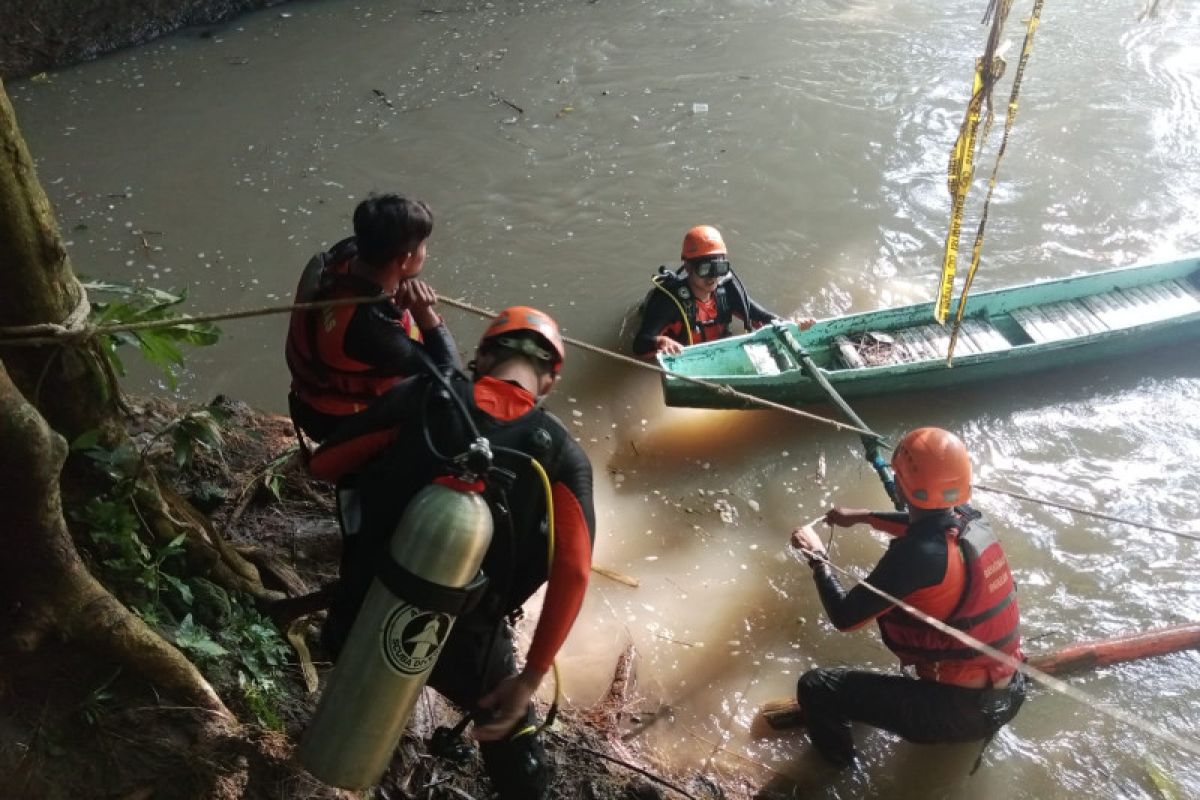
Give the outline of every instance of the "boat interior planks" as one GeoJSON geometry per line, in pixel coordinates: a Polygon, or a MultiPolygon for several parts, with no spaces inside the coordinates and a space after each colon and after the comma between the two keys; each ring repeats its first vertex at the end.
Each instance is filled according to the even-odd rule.
{"type": "MultiPolygon", "coordinates": [[[[945,358],[949,341],[949,329],[937,324],[929,324],[887,331],[886,336],[892,338],[892,347],[884,354],[880,354],[880,347],[861,340],[858,344],[848,339],[845,344],[854,349],[852,354],[841,348],[839,353],[843,361],[852,361],[857,353],[860,362],[865,361],[873,365],[896,364],[908,364],[945,358]],[[860,348],[871,347],[871,353],[865,357],[860,348]]],[[[956,354],[969,355],[1001,351],[1014,346],[989,321],[981,319],[964,319],[955,348],[956,354]]]]}
{"type": "Polygon", "coordinates": [[[1183,281],[1169,281],[1161,283],[1139,287],[1130,287],[1086,298],[1082,301],[1113,330],[1167,319],[1200,310],[1200,294],[1190,283],[1183,281]]]}
{"type": "MultiPolygon", "coordinates": [[[[1119,288],[1091,296],[1039,305],[1014,308],[1008,313],[1033,343],[1058,342],[1146,324],[1200,311],[1200,290],[1187,280],[1172,280],[1159,283],[1119,288]]],[[[874,364],[909,364],[946,357],[950,329],[936,324],[925,324],[886,331],[893,341],[890,353],[881,356],[877,348],[868,361],[874,364]]],[[[967,317],[963,322],[955,349],[958,356],[1001,351],[1015,346],[988,319],[967,317]]],[[[847,343],[856,349],[866,344],[851,340],[847,343]]],[[[843,349],[844,362],[854,357],[843,349]]]]}
{"type": "Polygon", "coordinates": [[[970,336],[977,344],[979,353],[997,352],[1011,348],[1012,344],[988,321],[981,319],[964,319],[962,327],[962,331],[970,336]]]}

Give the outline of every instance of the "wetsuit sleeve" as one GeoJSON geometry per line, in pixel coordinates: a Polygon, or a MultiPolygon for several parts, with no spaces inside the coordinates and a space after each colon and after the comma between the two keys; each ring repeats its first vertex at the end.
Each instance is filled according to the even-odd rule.
{"type": "Polygon", "coordinates": [[[779,318],[779,316],[768,310],[748,296],[743,285],[738,280],[736,285],[742,290],[738,291],[727,285],[726,291],[730,292],[736,300],[731,304],[733,316],[745,321],[749,316],[749,327],[756,329],[779,318]]]}
{"type": "Polygon", "coordinates": [[[761,305],[751,298],[747,297],[747,301],[749,305],[749,312],[751,327],[757,328],[769,323],[779,318],[778,316],[761,305]]]}
{"type": "Polygon", "coordinates": [[[382,395],[366,409],[345,419],[311,456],[308,465],[308,472],[316,478],[336,483],[348,474],[359,470],[369,461],[382,452],[399,437],[402,425],[412,419],[412,406],[425,391],[427,378],[413,376],[402,381],[382,395]]]}
{"type": "Polygon", "coordinates": [[[544,602],[526,661],[529,668],[542,672],[549,670],[555,657],[568,635],[581,607],[589,579],[592,547],[595,533],[595,518],[592,494],[592,468],[583,451],[575,445],[565,456],[564,465],[552,486],[555,537],[553,558],[544,602]]]}
{"type": "MultiPolygon", "coordinates": [[[[893,540],[883,557],[865,580],[871,585],[899,599],[905,599],[916,590],[939,584],[945,575],[947,557],[944,537],[906,537],[893,540]]],[[[861,585],[857,585],[846,592],[829,566],[817,566],[814,571],[814,578],[821,601],[832,624],[841,631],[853,630],[861,627],[892,608],[893,604],[861,585]]]]}
{"type": "Polygon", "coordinates": [[[903,536],[907,530],[909,523],[909,518],[907,514],[902,512],[871,512],[867,520],[868,524],[875,530],[897,537],[903,536]]]}
{"type": "Polygon", "coordinates": [[[347,328],[344,343],[345,354],[351,358],[379,369],[384,374],[411,375],[423,371],[424,365],[420,351],[421,347],[437,366],[461,368],[461,363],[454,340],[444,322],[432,329],[422,332],[425,344],[413,340],[399,323],[399,317],[390,303],[375,303],[358,307],[347,328]]]}
{"type": "Polygon", "coordinates": [[[655,289],[648,296],[644,305],[641,323],[633,342],[633,353],[640,357],[651,357],[656,351],[656,337],[662,335],[668,336],[686,346],[687,341],[680,310],[672,300],[662,291],[655,289]]]}

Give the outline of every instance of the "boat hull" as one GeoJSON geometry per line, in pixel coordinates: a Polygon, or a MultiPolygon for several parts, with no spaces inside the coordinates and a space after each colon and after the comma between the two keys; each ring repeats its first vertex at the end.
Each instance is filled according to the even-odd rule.
{"type": "Polygon", "coordinates": [[[689,347],[677,356],[662,356],[664,396],[668,405],[709,408],[749,408],[753,402],[686,380],[695,378],[778,403],[795,406],[824,401],[827,396],[799,365],[798,352],[808,353],[837,392],[848,399],[878,396],[901,392],[942,389],[1119,358],[1200,338],[1200,256],[1169,262],[1144,265],[982,293],[970,298],[963,318],[976,327],[970,340],[963,334],[950,367],[945,359],[946,330],[932,324],[932,303],[871,312],[821,321],[808,331],[800,331],[793,323],[780,323],[749,334],[689,347]],[[838,362],[839,350],[836,344],[869,334],[896,341],[897,362],[850,368],[838,362]],[[1109,309],[1114,296],[1130,307],[1109,309]]]}

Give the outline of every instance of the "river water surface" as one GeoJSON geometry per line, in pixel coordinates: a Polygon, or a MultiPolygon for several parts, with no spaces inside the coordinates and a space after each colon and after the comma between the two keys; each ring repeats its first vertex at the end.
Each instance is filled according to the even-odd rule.
{"type": "MultiPolygon", "coordinates": [[[[570,336],[612,348],[657,264],[672,263],[686,228],[704,222],[720,227],[749,290],[777,312],[823,317],[933,297],[948,217],[945,164],[966,103],[973,60],[984,48],[983,0],[910,3],[889,0],[561,1],[305,0],[8,86],[81,274],[188,290],[190,310],[209,311],[285,302],[308,255],[347,234],[352,205],[370,190],[397,190],[427,199],[438,214],[426,275],[441,293],[490,308],[531,303],[554,313],[570,336]]],[[[850,435],[778,413],[665,410],[654,375],[575,349],[551,406],[587,447],[597,472],[597,563],[638,578],[638,589],[598,577],[561,660],[569,701],[585,707],[602,695],[621,649],[637,646],[639,709],[673,711],[642,735],[670,762],[812,797],[1119,797],[1200,796],[1195,758],[1075,701],[1040,689],[967,777],[978,747],[921,747],[862,730],[863,769],[839,776],[820,765],[804,738],[754,741],[748,724],[763,701],[791,694],[797,676],[814,664],[894,667],[875,633],[837,634],[824,621],[807,570],[786,553],[787,531],[834,504],[883,507],[885,499],[850,435]]],[[[979,290],[1200,251],[1200,7],[1168,0],[1143,19],[1138,0],[1049,0],[1042,18],[991,215],[979,290]]],[[[857,412],[885,436],[932,423],[963,434],[982,482],[1167,527],[1197,530],[1200,373],[1193,351],[1177,348],[1130,361],[1062,371],[1010,384],[862,402],[857,412]]],[[[1018,578],[1029,651],[1200,617],[1196,543],[983,492],[975,498],[1000,533],[1018,578]]],[[[227,323],[219,346],[190,354],[179,394],[200,403],[221,392],[282,412],[288,380],[282,357],[285,316],[227,323]]],[[[1130,710],[1194,742],[1200,740],[1200,654],[1190,652],[1088,674],[1072,681],[1096,701],[1130,710]]],[[[839,564],[868,569],[884,544],[859,529],[837,531],[832,552],[839,564]]],[[[445,309],[462,348],[483,328],[478,317],[445,309]]],[[[1022,6],[1008,23],[1010,77],[1020,48],[1022,6]]],[[[151,371],[129,376],[132,391],[156,387],[151,371]]],[[[989,171],[998,140],[994,135],[979,169],[989,171]]]]}

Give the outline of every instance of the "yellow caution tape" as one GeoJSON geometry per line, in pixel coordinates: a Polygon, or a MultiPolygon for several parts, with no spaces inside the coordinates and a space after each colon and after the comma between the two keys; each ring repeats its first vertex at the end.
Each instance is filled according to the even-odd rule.
{"type": "MultiPolygon", "coordinates": [[[[1044,0],[1035,0],[1031,14],[1028,20],[1025,39],[1010,95],[1003,136],[989,180],[987,195],[984,202],[980,220],[972,250],[971,262],[958,304],[947,352],[947,366],[951,366],[954,349],[965,311],[967,298],[980,262],[981,252],[990,203],[995,189],[999,167],[1006,150],[1018,107],[1018,98],[1023,76],[1031,52],[1034,35],[1039,25],[1044,0]]],[[[939,322],[945,320],[939,317],[939,322]]]]}
{"type": "Polygon", "coordinates": [[[972,179],[974,167],[975,142],[981,115],[980,113],[985,94],[983,75],[985,60],[977,58],[972,94],[948,167],[948,186],[952,201],[950,225],[947,237],[938,294],[936,299],[934,317],[940,323],[944,323],[949,310],[957,264],[958,247],[966,198],[972,179]]]}

